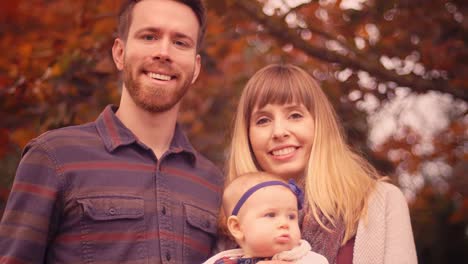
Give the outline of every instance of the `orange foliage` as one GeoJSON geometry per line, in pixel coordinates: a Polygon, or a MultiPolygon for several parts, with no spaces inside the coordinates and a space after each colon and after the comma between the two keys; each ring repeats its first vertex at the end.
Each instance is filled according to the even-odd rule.
{"type": "MultiPolygon", "coordinates": [[[[110,0],[93,1],[81,0],[19,0],[15,1],[0,1],[0,22],[2,26],[0,66],[0,160],[20,149],[32,138],[47,130],[69,125],[85,123],[94,119],[107,104],[119,102],[119,77],[110,55],[115,29],[115,17],[120,1],[110,0]]],[[[451,166],[468,161],[468,153],[461,147],[466,140],[467,122],[457,116],[449,127],[434,139],[434,153],[419,157],[412,147],[422,139],[414,131],[406,130],[402,138],[391,138],[376,152],[370,151],[367,145],[367,116],[356,107],[360,100],[353,102],[347,99],[349,91],[356,90],[376,96],[380,102],[391,100],[393,89],[388,88],[386,93],[360,87],[355,71],[344,83],[336,79],[337,72],[349,67],[338,63],[328,63],[309,56],[300,47],[282,48],[291,40],[272,36],[271,32],[236,7],[234,0],[206,0],[209,8],[206,44],[202,54],[203,67],[200,78],[187,95],[179,120],[187,130],[194,145],[222,168],[233,116],[242,87],[250,76],[261,67],[269,63],[286,62],[300,65],[317,78],[337,110],[353,145],[369,157],[383,161],[391,174],[394,167],[404,164],[405,170],[416,174],[427,160],[444,160],[451,166]],[[402,155],[388,162],[388,154],[393,150],[401,150],[402,155]]],[[[312,32],[307,41],[308,45],[327,51],[327,38],[315,31],[321,31],[356,50],[355,37],[370,38],[365,26],[370,23],[379,28],[379,41],[373,45],[368,45],[356,55],[349,57],[350,61],[366,58],[377,61],[382,54],[403,59],[410,54],[417,53],[426,70],[437,69],[446,71],[451,84],[468,87],[466,75],[466,43],[462,41],[463,32],[446,10],[449,1],[437,0],[420,6],[398,6],[404,2],[410,5],[412,1],[367,1],[369,7],[362,12],[339,9],[339,1],[311,1],[297,11],[297,17],[304,19],[306,26],[292,29],[300,35],[307,28],[312,32]],[[324,10],[329,19],[321,19],[316,15],[324,10]],[[393,20],[384,15],[394,9],[393,20]]],[[[420,227],[433,226],[436,221],[431,209],[443,210],[449,203],[441,202],[432,188],[426,186],[411,206],[420,227]]],[[[467,202],[465,197],[461,207],[451,215],[450,222],[466,221],[467,202]]],[[[0,200],[5,200],[8,192],[0,185],[0,200]]],[[[6,172],[0,171],[0,178],[11,178],[6,172]]]]}

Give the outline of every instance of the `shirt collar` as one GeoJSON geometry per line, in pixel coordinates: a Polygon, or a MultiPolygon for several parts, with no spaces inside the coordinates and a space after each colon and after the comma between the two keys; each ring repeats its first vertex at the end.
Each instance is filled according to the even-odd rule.
{"type": "MultiPolygon", "coordinates": [[[[125,126],[115,114],[118,108],[116,105],[108,105],[99,116],[96,121],[97,130],[108,152],[112,152],[119,147],[136,143],[146,149],[150,149],[139,141],[135,135],[125,126]]],[[[177,123],[172,141],[171,142],[168,152],[177,154],[182,153],[186,155],[193,166],[197,158],[197,153],[183,132],[179,124],[177,123]]]]}
{"type": "Polygon", "coordinates": [[[110,152],[112,152],[119,147],[131,144],[137,141],[137,139],[133,133],[121,122],[115,114],[118,108],[117,106],[112,105],[108,105],[96,120],[96,124],[98,132],[106,148],[110,152]]]}

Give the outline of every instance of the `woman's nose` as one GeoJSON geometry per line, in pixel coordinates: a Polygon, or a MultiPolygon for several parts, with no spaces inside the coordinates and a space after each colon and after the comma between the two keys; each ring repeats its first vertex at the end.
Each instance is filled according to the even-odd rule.
{"type": "Polygon", "coordinates": [[[289,136],[289,133],[287,128],[285,122],[278,120],[279,121],[275,121],[273,126],[272,137],[275,139],[280,139],[285,138],[289,136]]]}

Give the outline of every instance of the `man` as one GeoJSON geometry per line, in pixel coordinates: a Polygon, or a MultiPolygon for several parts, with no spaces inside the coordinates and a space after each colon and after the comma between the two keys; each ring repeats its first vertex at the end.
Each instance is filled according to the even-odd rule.
{"type": "Polygon", "coordinates": [[[30,142],[25,148],[0,227],[0,263],[200,263],[209,258],[216,234],[217,212],[220,204],[221,174],[211,163],[194,150],[182,132],[176,121],[181,99],[198,77],[201,57],[198,53],[204,30],[205,17],[204,8],[200,0],[144,0],[126,2],[119,18],[119,37],[115,40],[112,50],[114,61],[123,76],[122,94],[119,108],[109,105],[95,122],[48,132],[30,142]]]}

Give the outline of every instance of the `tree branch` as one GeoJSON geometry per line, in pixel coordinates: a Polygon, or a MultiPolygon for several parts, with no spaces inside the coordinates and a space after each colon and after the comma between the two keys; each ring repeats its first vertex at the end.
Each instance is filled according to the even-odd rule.
{"type": "Polygon", "coordinates": [[[331,51],[323,47],[317,47],[306,41],[301,38],[294,29],[290,29],[284,22],[276,17],[269,17],[264,14],[260,5],[257,1],[245,0],[237,0],[234,5],[244,11],[253,19],[264,26],[271,34],[275,38],[280,41],[290,43],[296,48],[302,51],[308,55],[327,62],[340,64],[344,67],[348,67],[355,70],[361,70],[366,71],[383,81],[391,81],[397,83],[398,85],[411,88],[414,92],[423,93],[429,90],[437,91],[450,94],[457,98],[468,102],[468,95],[462,87],[454,87],[444,80],[426,80],[414,74],[408,75],[400,75],[393,71],[388,70],[381,65],[379,61],[374,58],[368,58],[361,56],[354,58],[331,51]]]}
{"type": "Polygon", "coordinates": [[[304,3],[300,4],[297,6],[292,8],[287,4],[285,0],[281,1],[287,6],[289,7],[288,13],[287,11],[282,17],[285,18],[290,14],[296,12],[303,7],[308,5],[309,4],[311,3],[304,3]]]}

